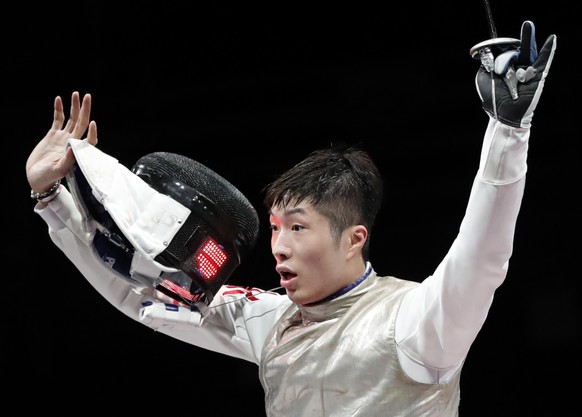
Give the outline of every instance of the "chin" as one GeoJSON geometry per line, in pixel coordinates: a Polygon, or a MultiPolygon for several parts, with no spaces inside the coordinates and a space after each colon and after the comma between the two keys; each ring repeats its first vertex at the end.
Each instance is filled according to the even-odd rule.
{"type": "Polygon", "coordinates": [[[310,302],[305,298],[300,295],[302,294],[298,294],[297,291],[293,291],[287,290],[287,295],[292,302],[296,304],[301,305],[305,304],[310,302]]]}
{"type": "Polygon", "coordinates": [[[287,293],[291,301],[296,304],[302,306],[307,306],[311,304],[313,304],[319,301],[321,299],[317,299],[313,297],[309,297],[298,295],[297,293],[291,294],[287,293]]]}

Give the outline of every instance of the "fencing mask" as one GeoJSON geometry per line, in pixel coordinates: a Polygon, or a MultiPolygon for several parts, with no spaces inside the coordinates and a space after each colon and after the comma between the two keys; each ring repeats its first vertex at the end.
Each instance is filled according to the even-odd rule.
{"type": "Polygon", "coordinates": [[[259,221],[256,211],[244,195],[228,181],[201,163],[179,154],[164,152],[154,152],[141,157],[130,170],[111,157],[84,141],[70,138],[69,142],[77,161],[67,175],[67,181],[75,202],[84,217],[86,230],[90,234],[92,244],[101,260],[135,286],[155,289],[181,303],[192,305],[201,302],[208,305],[216,293],[254,246],[258,237],[259,221]]]}

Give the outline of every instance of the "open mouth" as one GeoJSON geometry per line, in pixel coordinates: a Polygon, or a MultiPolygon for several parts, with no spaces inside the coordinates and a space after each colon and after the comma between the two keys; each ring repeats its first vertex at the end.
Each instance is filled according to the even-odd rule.
{"type": "Polygon", "coordinates": [[[278,271],[278,272],[280,276],[280,285],[287,290],[293,290],[295,287],[295,279],[298,275],[282,268],[281,267],[278,271]]]}
{"type": "Polygon", "coordinates": [[[284,280],[289,280],[297,276],[296,274],[289,272],[280,272],[281,279],[284,280]]]}

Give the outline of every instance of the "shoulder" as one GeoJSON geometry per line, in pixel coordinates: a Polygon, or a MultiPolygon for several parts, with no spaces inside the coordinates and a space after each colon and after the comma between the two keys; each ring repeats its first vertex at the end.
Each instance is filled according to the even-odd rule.
{"type": "Polygon", "coordinates": [[[375,274],[371,277],[375,282],[375,284],[382,288],[385,288],[391,290],[395,290],[399,289],[406,290],[411,289],[417,287],[421,283],[414,281],[400,278],[392,276],[383,276],[375,274]]]}
{"type": "Polygon", "coordinates": [[[264,315],[276,311],[287,308],[292,303],[286,295],[278,293],[272,290],[264,290],[259,288],[234,285],[223,285],[217,295],[217,299],[213,302],[216,307],[225,306],[229,306],[232,308],[241,307],[242,313],[247,319],[264,315]]]}

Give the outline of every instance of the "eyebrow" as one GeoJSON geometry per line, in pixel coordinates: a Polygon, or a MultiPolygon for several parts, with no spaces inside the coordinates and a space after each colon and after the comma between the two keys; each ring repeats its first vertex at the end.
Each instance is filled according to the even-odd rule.
{"type": "MultiPolygon", "coordinates": [[[[295,214],[305,214],[306,212],[306,210],[304,208],[300,207],[292,207],[294,208],[284,210],[283,213],[284,216],[289,216],[295,214]]],[[[269,210],[269,214],[272,215],[273,215],[272,210],[269,210]]]]}

